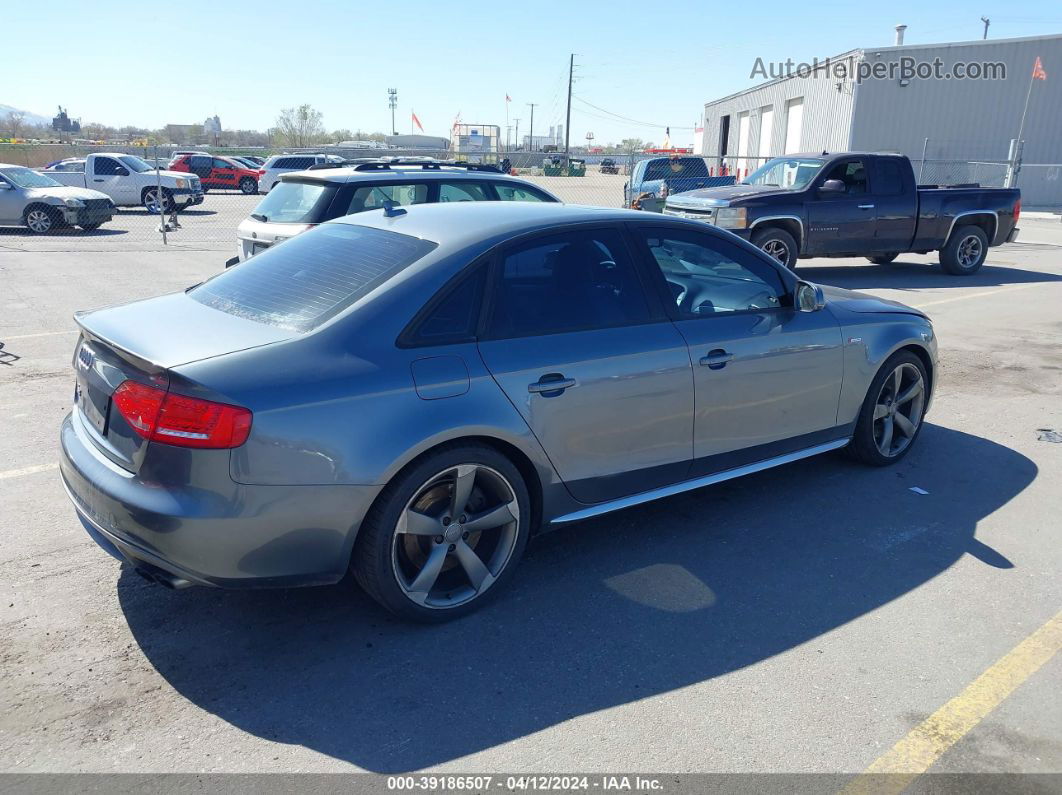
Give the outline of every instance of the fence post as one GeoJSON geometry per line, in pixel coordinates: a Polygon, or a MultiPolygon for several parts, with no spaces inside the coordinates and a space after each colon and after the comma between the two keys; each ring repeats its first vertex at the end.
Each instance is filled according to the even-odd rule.
{"type": "Polygon", "coordinates": [[[1012,188],[1016,185],[1016,178],[1021,169],[1022,150],[1023,150],[1022,142],[1017,139],[1011,139],[1008,155],[1008,167],[1005,182],[1005,187],[1012,188]]]}
{"type": "Polygon", "coordinates": [[[927,136],[924,140],[924,144],[922,158],[920,166],[918,182],[920,184],[922,184],[925,165],[926,161],[928,146],[929,139],[927,136]]]}
{"type": "Polygon", "coordinates": [[[163,244],[167,246],[167,240],[166,219],[164,209],[163,196],[161,186],[161,168],[158,156],[158,146],[156,142],[155,149],[155,161],[157,181],[156,202],[159,212],[159,219],[160,223],[159,230],[161,232],[163,244]]]}

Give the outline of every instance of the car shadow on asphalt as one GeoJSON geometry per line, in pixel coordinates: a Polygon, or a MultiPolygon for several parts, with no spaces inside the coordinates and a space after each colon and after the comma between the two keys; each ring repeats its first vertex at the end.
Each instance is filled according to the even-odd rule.
{"type": "Polygon", "coordinates": [[[70,227],[56,229],[43,233],[33,233],[22,227],[0,227],[0,237],[12,237],[29,240],[38,240],[57,237],[95,238],[119,236],[127,234],[129,230],[111,229],[103,227],[92,230],[86,230],[70,227]]]}
{"type": "Polygon", "coordinates": [[[1005,577],[1011,561],[973,537],[978,523],[1024,490],[1037,475],[1036,465],[1022,454],[982,438],[927,423],[918,447],[901,463],[885,470],[860,467],[835,453],[598,518],[536,539],[509,589],[485,609],[453,623],[430,627],[398,623],[347,582],[319,589],[224,592],[207,589],[167,591],[124,569],[117,583],[120,605],[143,654],[172,687],[192,703],[255,736],[311,749],[377,772],[407,771],[436,765],[535,733],[567,720],[726,675],[806,643],[917,589],[969,553],[1005,577]]]}
{"type": "MultiPolygon", "coordinates": [[[[799,277],[812,282],[851,289],[868,289],[876,288],[918,291],[929,288],[940,288],[987,287],[1033,283],[1062,281],[1062,276],[1051,273],[987,264],[973,275],[960,277],[949,275],[940,270],[939,265],[916,262],[906,262],[901,259],[887,265],[836,265],[828,266],[799,263],[796,272],[799,277]]],[[[1061,253],[1062,249],[1053,247],[1061,253]]],[[[819,263],[823,260],[812,260],[819,263]]]]}

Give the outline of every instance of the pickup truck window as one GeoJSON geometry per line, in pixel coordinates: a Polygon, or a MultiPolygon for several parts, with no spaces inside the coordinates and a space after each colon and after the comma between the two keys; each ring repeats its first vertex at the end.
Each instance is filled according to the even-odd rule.
{"type": "Polygon", "coordinates": [[[35,188],[62,187],[61,183],[47,176],[23,167],[9,167],[0,172],[1,175],[16,186],[24,188],[35,188]]]}
{"type": "Polygon", "coordinates": [[[708,170],[705,161],[699,158],[681,158],[668,160],[664,159],[649,161],[646,170],[645,181],[663,180],[673,177],[708,177],[708,170]]]}
{"type": "Polygon", "coordinates": [[[893,159],[881,158],[878,162],[878,177],[875,187],[876,193],[883,195],[899,195],[903,193],[903,179],[900,163],[893,159]]]}
{"type": "Polygon", "coordinates": [[[769,161],[746,178],[741,184],[756,185],[774,187],[790,190],[802,190],[816,176],[824,164],[823,160],[813,159],[776,158],[769,161]]]}
{"type": "Polygon", "coordinates": [[[866,169],[861,161],[842,161],[834,165],[826,175],[826,180],[839,180],[844,182],[847,194],[863,194],[868,192],[866,169]]]}
{"type": "Polygon", "coordinates": [[[129,155],[123,155],[120,159],[125,166],[132,172],[143,173],[153,170],[155,168],[144,160],[138,157],[129,155]]]}
{"type": "Polygon", "coordinates": [[[93,173],[100,176],[117,176],[121,167],[117,161],[111,158],[99,157],[94,158],[93,173]]]}

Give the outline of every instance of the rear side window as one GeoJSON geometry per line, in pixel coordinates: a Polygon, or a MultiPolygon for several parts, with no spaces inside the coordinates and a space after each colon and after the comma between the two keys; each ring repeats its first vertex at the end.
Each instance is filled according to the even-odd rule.
{"type": "Polygon", "coordinates": [[[193,169],[210,169],[212,160],[211,158],[202,156],[191,156],[188,160],[189,167],[193,169]]]}
{"type": "Polygon", "coordinates": [[[903,179],[900,164],[894,159],[881,159],[878,164],[878,180],[875,187],[875,192],[884,195],[898,195],[903,193],[903,179]]]}
{"type": "Polygon", "coordinates": [[[274,188],[263,198],[254,211],[259,220],[276,223],[315,223],[325,219],[321,217],[322,211],[331,201],[336,191],[334,187],[318,183],[308,183],[285,180],[277,182],[274,188]]]}
{"type": "Polygon", "coordinates": [[[538,202],[552,202],[553,200],[547,195],[535,190],[506,183],[494,183],[494,187],[500,200],[505,201],[538,202]]]}
{"type": "Polygon", "coordinates": [[[428,188],[426,184],[409,183],[409,184],[394,183],[392,184],[370,185],[359,186],[355,189],[345,213],[339,214],[352,214],[370,210],[383,208],[387,202],[392,202],[398,205],[408,205],[424,203],[427,201],[428,188]]]}
{"type": "Polygon", "coordinates": [[[295,161],[293,158],[283,158],[276,160],[272,167],[273,168],[281,169],[282,168],[291,168],[295,167],[291,164],[295,161]]]}
{"type": "Polygon", "coordinates": [[[437,243],[388,231],[344,224],[325,224],[270,248],[238,266],[227,270],[188,292],[190,297],[205,305],[239,317],[299,332],[309,331],[335,315],[437,247],[437,243]]]}
{"type": "Polygon", "coordinates": [[[509,338],[632,325],[648,322],[651,318],[645,295],[619,234],[611,229],[585,232],[574,232],[535,240],[510,250],[503,258],[494,291],[489,333],[492,338],[509,338]]]}
{"type": "Polygon", "coordinates": [[[490,199],[483,184],[475,182],[462,182],[441,183],[439,187],[439,202],[486,201],[490,199]]]}
{"type": "Polygon", "coordinates": [[[472,275],[461,279],[455,286],[445,288],[441,300],[437,301],[417,327],[410,340],[414,344],[423,345],[461,342],[474,339],[487,271],[485,267],[478,267],[472,275]]]}

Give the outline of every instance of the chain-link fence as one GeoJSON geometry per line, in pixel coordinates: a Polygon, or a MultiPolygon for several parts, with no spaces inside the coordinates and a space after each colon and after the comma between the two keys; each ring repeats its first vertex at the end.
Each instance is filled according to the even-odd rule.
{"type": "MultiPolygon", "coordinates": [[[[258,174],[259,165],[252,158],[263,160],[280,150],[249,149],[181,151],[173,147],[93,147],[62,145],[0,145],[0,163],[22,166],[62,184],[101,191],[118,205],[113,218],[106,219],[80,207],[58,206],[33,215],[17,203],[16,191],[0,190],[0,245],[30,245],[29,241],[67,238],[63,247],[151,249],[165,245],[223,252],[225,260],[237,252],[236,227],[256,210],[272,177],[258,174]],[[105,175],[85,171],[88,155],[110,155],[105,175]],[[155,163],[182,171],[162,179],[154,171],[155,163]],[[161,208],[179,211],[160,216],[161,208]],[[192,177],[196,177],[203,193],[198,193],[192,177]]],[[[567,160],[558,152],[523,151],[462,155],[440,150],[326,149],[289,151],[292,157],[323,154],[334,161],[395,158],[414,163],[435,160],[473,160],[498,167],[549,191],[565,202],[610,207],[629,206],[634,199],[653,195],[658,201],[643,203],[646,209],[660,209],[661,183],[648,179],[655,172],[652,166],[639,167],[644,160],[663,160],[664,169],[674,166],[667,155],[641,152],[576,154],[567,160]]],[[[975,185],[1004,186],[1009,166],[1004,160],[912,159],[917,182],[927,185],[975,185]]],[[[760,157],[678,155],[697,160],[685,174],[708,177],[712,181],[673,181],[684,190],[702,184],[724,184],[745,179],[770,158],[760,157]]],[[[1035,185],[1062,198],[1062,164],[1026,164],[1019,176],[1019,187],[1035,185]]],[[[416,165],[394,166],[408,170],[415,180],[416,165]]]]}

